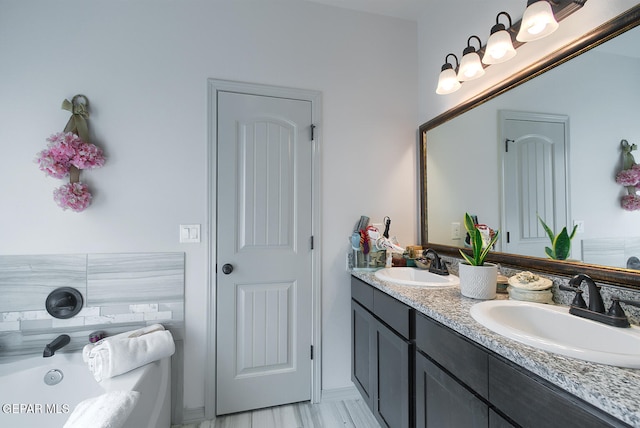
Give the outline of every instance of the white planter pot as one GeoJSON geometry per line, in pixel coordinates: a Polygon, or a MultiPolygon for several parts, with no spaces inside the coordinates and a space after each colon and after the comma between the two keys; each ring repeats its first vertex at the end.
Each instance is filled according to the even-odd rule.
{"type": "Polygon", "coordinates": [[[474,266],[461,262],[459,265],[459,273],[461,294],[466,297],[486,300],[496,298],[497,272],[497,265],[485,262],[483,266],[474,266]]]}

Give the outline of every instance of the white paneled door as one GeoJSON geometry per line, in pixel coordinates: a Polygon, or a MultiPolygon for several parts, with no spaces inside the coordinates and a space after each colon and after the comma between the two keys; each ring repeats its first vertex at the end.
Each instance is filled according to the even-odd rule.
{"type": "Polygon", "coordinates": [[[539,220],[538,216],[557,233],[566,225],[569,219],[568,207],[567,138],[568,118],[564,116],[505,111],[501,113],[501,122],[504,139],[503,168],[503,185],[504,189],[503,204],[505,210],[503,232],[504,251],[509,253],[545,257],[544,246],[550,246],[550,241],[539,220]]]}
{"type": "Polygon", "coordinates": [[[311,399],[312,277],[312,114],[310,101],[226,92],[218,92],[217,142],[217,265],[216,272],[217,294],[217,371],[216,412],[220,415],[311,399]]]}

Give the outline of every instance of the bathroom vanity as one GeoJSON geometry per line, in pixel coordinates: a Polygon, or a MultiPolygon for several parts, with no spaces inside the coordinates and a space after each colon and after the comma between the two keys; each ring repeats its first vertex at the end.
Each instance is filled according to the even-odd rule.
{"type": "Polygon", "coordinates": [[[479,301],[462,297],[458,288],[424,290],[381,281],[370,273],[354,272],[351,280],[352,380],[382,427],[398,428],[423,427],[615,427],[640,426],[640,370],[626,369],[586,362],[550,353],[518,343],[492,332],[476,322],[469,313],[470,307],[479,301]]]}

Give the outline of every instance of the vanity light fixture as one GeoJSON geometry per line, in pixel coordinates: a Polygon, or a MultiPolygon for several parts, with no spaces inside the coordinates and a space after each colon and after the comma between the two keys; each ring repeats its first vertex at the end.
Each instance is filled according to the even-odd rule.
{"type": "Polygon", "coordinates": [[[455,69],[458,68],[459,63],[456,55],[450,52],[445,58],[445,62],[442,66],[440,74],[436,91],[437,94],[449,94],[454,92],[458,90],[461,86],[461,84],[457,77],[455,69]],[[456,66],[455,67],[450,63],[448,61],[449,56],[453,56],[455,58],[456,66]]]}
{"type": "Polygon", "coordinates": [[[485,74],[484,69],[479,56],[475,48],[471,44],[471,40],[475,38],[479,44],[479,50],[482,46],[482,43],[479,37],[473,35],[468,38],[467,47],[463,50],[463,54],[457,76],[458,80],[462,82],[476,79],[485,74]]]}
{"type": "Polygon", "coordinates": [[[521,20],[513,23],[510,15],[506,12],[500,12],[496,18],[496,24],[492,27],[490,37],[485,47],[476,35],[469,37],[457,70],[457,74],[454,78],[455,69],[448,61],[449,54],[445,59],[445,63],[442,67],[436,91],[437,94],[449,94],[456,91],[461,87],[460,83],[476,79],[485,74],[484,68],[490,65],[507,61],[515,56],[518,47],[527,42],[540,39],[554,32],[559,27],[558,23],[583,7],[587,0],[528,0],[526,9],[521,20]],[[509,29],[499,22],[501,15],[505,15],[509,21],[509,29]],[[480,46],[477,50],[469,44],[474,37],[478,42],[480,46]],[[515,41],[512,36],[518,31],[515,41]]]}
{"type": "Polygon", "coordinates": [[[482,58],[482,62],[485,64],[495,64],[507,61],[516,55],[516,51],[513,45],[510,33],[506,29],[504,24],[499,23],[500,16],[503,15],[507,17],[509,22],[509,28],[512,28],[512,21],[510,15],[506,12],[500,12],[496,18],[496,24],[491,28],[490,37],[485,48],[485,52],[482,58]]]}
{"type": "Polygon", "coordinates": [[[555,31],[559,25],[554,16],[551,5],[547,0],[528,0],[526,9],[521,22],[520,29],[517,35],[516,40],[523,42],[528,42],[540,39],[547,36],[555,31]]]}

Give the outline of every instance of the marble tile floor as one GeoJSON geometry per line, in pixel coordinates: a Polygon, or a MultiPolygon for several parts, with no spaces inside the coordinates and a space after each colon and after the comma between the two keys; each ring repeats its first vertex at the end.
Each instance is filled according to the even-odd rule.
{"type": "Polygon", "coordinates": [[[218,417],[216,419],[193,424],[173,425],[172,428],[381,428],[362,399],[351,399],[322,402],[318,404],[312,404],[304,402],[218,417]]]}

